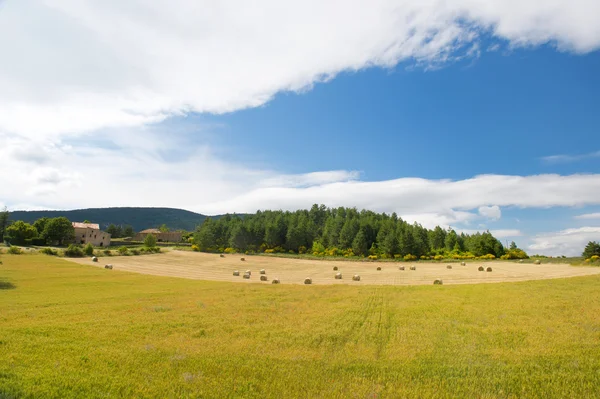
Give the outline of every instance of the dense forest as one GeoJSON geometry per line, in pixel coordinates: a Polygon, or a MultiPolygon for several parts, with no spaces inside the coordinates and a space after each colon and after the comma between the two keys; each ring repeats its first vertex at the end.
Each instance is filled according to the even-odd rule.
{"type": "Polygon", "coordinates": [[[359,211],[354,208],[342,208],[333,209],[323,206],[313,205],[311,209],[292,212],[276,211],[260,211],[253,215],[247,215],[243,218],[232,216],[227,216],[217,219],[207,218],[194,235],[195,243],[201,251],[226,251],[230,249],[246,252],[279,252],[310,253],[318,255],[357,256],[373,256],[393,258],[401,257],[410,259],[423,258],[437,255],[445,257],[452,254],[468,258],[485,256],[518,258],[528,256],[513,243],[508,250],[488,231],[471,235],[443,229],[439,226],[431,231],[416,223],[410,224],[400,218],[394,213],[390,215],[365,210],[359,211]]]}
{"type": "MultiPolygon", "coordinates": [[[[178,230],[193,231],[196,227],[204,222],[207,216],[182,209],[164,208],[120,207],[114,208],[96,208],[62,211],[12,211],[9,218],[14,221],[19,220],[29,223],[33,223],[37,220],[43,217],[52,218],[61,217],[65,217],[72,221],[76,221],[81,222],[85,220],[91,221],[100,225],[101,229],[107,229],[111,224],[124,227],[131,226],[135,232],[150,228],[157,228],[162,225],[166,225],[172,230],[178,230]]],[[[218,216],[212,218],[218,218],[218,216]]]]}

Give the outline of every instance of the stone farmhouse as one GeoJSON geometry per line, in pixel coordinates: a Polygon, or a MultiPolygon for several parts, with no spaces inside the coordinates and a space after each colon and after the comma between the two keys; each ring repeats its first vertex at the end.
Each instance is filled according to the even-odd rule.
{"type": "Polygon", "coordinates": [[[182,242],[182,232],[162,232],[158,229],[147,229],[142,231],[141,231],[136,234],[133,239],[135,241],[143,241],[148,234],[152,234],[156,236],[158,242],[182,242]]]}
{"type": "Polygon", "coordinates": [[[109,247],[111,239],[111,234],[101,231],[98,224],[90,223],[72,222],[75,232],[75,236],[74,243],[84,245],[90,243],[94,246],[99,247],[109,247]]]}

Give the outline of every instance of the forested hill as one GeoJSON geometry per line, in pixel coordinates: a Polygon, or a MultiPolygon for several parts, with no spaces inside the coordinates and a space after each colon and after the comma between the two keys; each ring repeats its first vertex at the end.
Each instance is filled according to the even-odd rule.
{"type": "Polygon", "coordinates": [[[85,220],[99,224],[103,230],[111,224],[124,226],[129,225],[133,227],[135,231],[139,231],[150,228],[156,228],[164,224],[172,230],[176,230],[180,229],[188,231],[192,231],[205,220],[206,216],[186,210],[169,208],[116,207],[118,208],[96,208],[62,211],[45,210],[41,211],[12,211],[9,216],[11,221],[22,220],[28,223],[32,223],[36,220],[42,217],[47,217],[51,218],[63,216],[68,218],[71,221],[83,222],[85,220]]]}

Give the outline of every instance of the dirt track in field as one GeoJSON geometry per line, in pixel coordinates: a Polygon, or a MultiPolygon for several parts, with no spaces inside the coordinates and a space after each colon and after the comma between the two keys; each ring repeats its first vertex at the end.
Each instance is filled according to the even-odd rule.
{"type": "Polygon", "coordinates": [[[151,275],[177,277],[192,279],[246,283],[270,283],[273,278],[278,277],[282,284],[302,284],[306,277],[312,278],[313,284],[397,285],[430,285],[436,278],[441,278],[444,284],[470,284],[521,281],[559,278],[600,274],[600,268],[588,267],[575,267],[564,264],[548,264],[536,265],[525,263],[495,261],[491,262],[468,262],[466,266],[462,266],[458,263],[451,263],[452,269],[445,268],[449,263],[431,263],[415,262],[416,271],[408,270],[413,263],[397,262],[363,262],[297,259],[262,256],[244,256],[246,260],[241,262],[241,255],[227,255],[221,259],[218,254],[211,254],[181,251],[172,251],[155,255],[102,257],[97,264],[88,258],[71,260],[78,263],[103,268],[105,264],[112,264],[114,269],[151,275]],[[334,280],[333,266],[338,267],[343,276],[342,280],[334,280]],[[492,266],[493,272],[481,272],[476,269],[480,266],[492,266]],[[260,282],[260,269],[266,269],[267,282],[260,282]],[[252,270],[251,279],[247,280],[241,277],[246,270],[252,270]],[[354,274],[358,274],[362,277],[360,282],[351,281],[354,274]],[[240,270],[240,277],[233,276],[233,270],[240,270]],[[406,270],[400,271],[399,266],[405,266],[406,270]],[[382,271],[376,271],[377,267],[381,267],[382,271]]]}

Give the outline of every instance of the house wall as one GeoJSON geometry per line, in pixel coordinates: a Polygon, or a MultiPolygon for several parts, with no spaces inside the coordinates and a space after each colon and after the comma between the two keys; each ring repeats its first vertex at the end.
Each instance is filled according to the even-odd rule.
{"type": "Polygon", "coordinates": [[[74,243],[84,245],[90,243],[94,246],[99,247],[110,247],[110,242],[111,236],[110,234],[97,229],[85,228],[75,228],[75,236],[74,243]]]}

